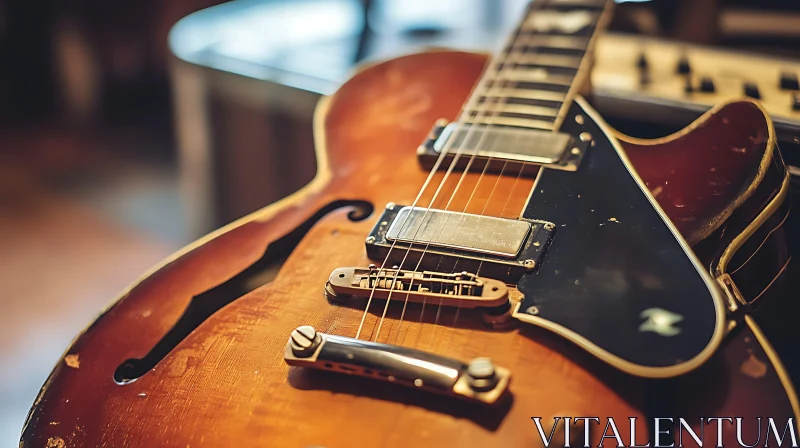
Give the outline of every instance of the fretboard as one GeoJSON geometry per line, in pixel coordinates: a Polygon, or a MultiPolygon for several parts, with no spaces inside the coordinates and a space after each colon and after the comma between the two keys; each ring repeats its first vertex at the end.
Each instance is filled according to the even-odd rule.
{"type": "Polygon", "coordinates": [[[570,104],[585,80],[589,70],[588,57],[592,50],[597,36],[605,27],[610,16],[613,0],[534,0],[527,9],[524,18],[511,35],[505,46],[493,59],[464,107],[461,122],[551,130],[557,130],[570,104]]]}

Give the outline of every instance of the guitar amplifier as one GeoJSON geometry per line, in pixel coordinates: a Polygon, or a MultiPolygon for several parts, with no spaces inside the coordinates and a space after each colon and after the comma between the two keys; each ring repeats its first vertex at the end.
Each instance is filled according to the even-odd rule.
{"type": "Polygon", "coordinates": [[[715,48],[692,45],[660,39],[648,38],[636,35],[606,34],[598,43],[595,65],[592,75],[592,103],[613,126],[623,132],[643,137],[655,137],[681,128],[715,105],[734,99],[749,97],[759,100],[773,119],[783,157],[794,173],[800,173],[800,106],[800,61],[715,48]]]}

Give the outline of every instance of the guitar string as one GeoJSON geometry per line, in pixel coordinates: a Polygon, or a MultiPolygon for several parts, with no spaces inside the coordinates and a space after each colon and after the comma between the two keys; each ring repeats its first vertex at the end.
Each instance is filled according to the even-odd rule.
{"type": "MultiPolygon", "coordinates": [[[[537,165],[533,163],[521,162],[520,169],[509,191],[509,193],[499,216],[502,217],[509,204],[518,183],[527,165],[537,165]]],[[[485,203],[479,216],[483,216],[496,190],[497,185],[498,185],[509,160],[506,159],[498,177],[496,177],[494,185],[485,203]]],[[[524,44],[520,54],[527,55],[531,55],[542,54],[538,51],[531,52],[527,50],[536,36],[526,36],[522,38],[524,44]]],[[[432,328],[433,328],[434,333],[439,326],[440,313],[443,308],[441,298],[438,304],[437,314],[432,328]]],[[[488,162],[473,189],[473,191],[464,211],[466,210],[472,198],[480,184],[480,180],[485,174],[488,167],[488,162]]],[[[453,322],[453,329],[457,328],[459,314],[462,307],[459,302],[456,302],[455,308],[455,314],[453,322]]],[[[567,97],[565,92],[564,102],[559,100],[560,104],[557,109],[557,116],[570,103],[567,97]]],[[[516,57],[517,61],[498,61],[497,64],[501,63],[506,64],[511,63],[515,64],[515,68],[523,64],[516,57]]],[[[483,257],[479,263],[479,265],[475,275],[479,277],[484,262],[487,258],[483,257]]],[[[451,333],[445,346],[445,352],[448,348],[453,337],[453,333],[451,333]]],[[[577,78],[580,63],[579,63],[575,73],[571,76],[573,81],[577,78]]],[[[581,61],[586,55],[585,49],[581,54],[577,56],[578,60],[581,61]]],[[[590,31],[592,34],[596,32],[596,25],[592,25],[590,31]]],[[[454,265],[452,272],[455,272],[459,259],[457,259],[454,265]]],[[[555,126],[556,122],[554,120],[552,131],[556,131],[555,126]]],[[[421,339],[418,332],[417,340],[421,339]]],[[[512,48],[512,51],[516,45],[516,41],[512,48]]],[[[531,188],[535,187],[535,180],[533,184],[531,188]]],[[[519,136],[517,136],[514,141],[518,140],[519,136]]],[[[420,316],[420,323],[422,320],[422,316],[420,316]]],[[[524,207],[523,210],[519,213],[524,213],[524,207]]],[[[399,338],[399,334],[398,332],[397,338],[399,338]]],[[[512,52],[512,56],[514,56],[513,51],[512,52]]],[[[420,333],[423,332],[421,328],[420,333]]],[[[496,234],[496,230],[493,234],[496,234]]],[[[439,266],[441,263],[440,259],[439,266]]],[[[463,217],[461,221],[463,222],[463,217]]]]}
{"type": "MultiPolygon", "coordinates": [[[[401,269],[414,245],[418,233],[422,230],[422,226],[429,211],[430,211],[438,196],[456,165],[463,151],[463,146],[458,148],[454,158],[438,187],[434,195],[424,213],[421,219],[421,223],[414,235],[410,240],[408,248],[397,268],[391,281],[388,281],[389,289],[385,305],[381,317],[377,326],[376,341],[379,334],[391,301],[391,297],[394,293],[397,280],[401,269]]],[[[376,282],[372,289],[362,320],[357,333],[357,338],[360,336],[372,299],[379,284],[380,274],[384,269],[385,264],[396,244],[396,240],[395,240],[387,253],[381,266],[376,274],[376,282]]],[[[466,106],[462,112],[462,117],[469,114],[470,104],[475,102],[480,96],[474,94],[477,90],[481,88],[484,83],[485,77],[482,77],[481,82],[478,83],[470,96],[466,106]]],[[[478,111],[472,123],[468,123],[469,132],[465,136],[463,140],[465,142],[469,141],[470,134],[472,133],[473,128],[477,128],[479,126],[473,126],[482,118],[486,118],[485,114],[481,118],[481,111],[478,111]]],[[[500,112],[499,107],[493,111],[488,107],[486,112],[495,112],[490,118],[497,118],[500,112]]],[[[512,35],[508,45],[513,49],[516,35],[512,35]]],[[[410,211],[402,225],[400,234],[410,218],[411,214],[410,211]]],[[[528,17],[530,13],[530,7],[540,5],[532,3],[527,7],[528,11],[525,16],[528,17]]],[[[471,161],[477,156],[477,151],[473,151],[468,167],[471,163],[471,161]]],[[[491,121],[484,126],[487,129],[492,127],[491,121]]],[[[415,269],[412,275],[411,285],[413,286],[413,277],[417,270],[415,269]]],[[[452,146],[454,140],[448,141],[449,146],[452,146]]],[[[462,178],[468,171],[469,170],[462,171],[462,178]]],[[[504,67],[498,70],[498,74],[506,68],[504,67]]],[[[495,83],[498,79],[491,79],[490,82],[495,83]]],[[[482,140],[489,133],[485,133],[481,137],[482,140]]],[[[410,294],[409,290],[406,295],[406,301],[410,294]]],[[[423,251],[420,261],[420,263],[425,253],[425,251],[423,251]]],[[[500,99],[503,100],[508,97],[501,96],[500,99]]],[[[517,36],[521,30],[521,25],[520,28],[516,34],[517,36]]],[[[426,246],[426,250],[430,244],[430,240],[426,246]]],[[[423,192],[421,191],[417,198],[419,198],[423,192]]],[[[412,211],[414,208],[414,204],[412,204],[411,209],[412,211]]],[[[384,281],[384,285],[388,282],[384,281]]]]}
{"type": "MultiPolygon", "coordinates": [[[[509,51],[505,51],[500,58],[491,61],[490,67],[494,73],[490,72],[486,74],[495,76],[486,82],[481,83],[486,89],[479,97],[492,98],[484,94],[493,87],[497,88],[497,82],[499,81],[505,84],[503,87],[507,88],[511,85],[516,86],[516,82],[504,79],[500,76],[504,71],[516,69],[518,65],[508,65],[510,51],[512,54],[517,47],[517,43],[524,30],[525,21],[524,20],[510,36],[505,46],[509,51]],[[499,70],[496,66],[500,66],[499,70]]],[[[447,211],[466,177],[469,174],[471,166],[478,156],[478,149],[484,142],[489,133],[484,131],[475,147],[466,166],[463,170],[455,188],[443,210],[447,211]]],[[[399,322],[396,341],[399,337],[400,326],[404,318],[415,277],[418,272],[425,255],[430,247],[430,241],[432,238],[426,243],[422,252],[413,271],[409,285],[406,289],[404,303],[399,322]]],[[[484,110],[494,112],[490,118],[497,118],[503,111],[503,109],[509,96],[499,96],[493,105],[491,101],[485,101],[482,105],[484,110]],[[493,110],[491,106],[495,106],[493,110]]],[[[476,191],[493,158],[490,151],[482,172],[466,204],[465,209],[469,206],[476,191]]],[[[388,295],[383,314],[379,322],[377,331],[374,340],[377,342],[394,289],[392,286],[388,295]]],[[[423,300],[420,315],[419,322],[421,322],[424,315],[425,306],[427,305],[427,296],[423,296],[423,300]]],[[[527,9],[525,17],[529,17],[534,7],[538,7],[542,4],[531,4],[527,9]]],[[[439,235],[443,231],[451,216],[447,215],[439,229],[439,235]]],[[[480,126],[480,118],[481,110],[477,108],[474,121],[480,126]]],[[[489,130],[492,126],[492,122],[487,120],[485,129],[489,130]]],[[[437,316],[433,326],[438,324],[440,313],[437,312],[437,316]]],[[[463,221],[463,216],[456,227],[458,229],[463,221]]],[[[469,139],[465,138],[462,144],[463,146],[469,139]]],[[[442,261],[441,258],[437,266],[437,271],[442,261]]],[[[525,45],[522,51],[524,52],[528,45],[525,45]]],[[[495,141],[493,148],[499,143],[495,141]]],[[[439,299],[439,305],[441,305],[442,299],[439,299]]],[[[437,311],[440,311],[442,306],[439,306],[437,311]]],[[[401,265],[405,262],[405,256],[401,265]]],[[[391,328],[395,328],[393,323],[391,328]]]]}
{"type": "MultiPolygon", "coordinates": [[[[521,26],[510,52],[505,56],[510,56],[503,60],[497,61],[497,64],[508,65],[512,65],[513,69],[517,69],[523,64],[519,56],[526,55],[534,55],[543,54],[543,52],[538,50],[530,51],[535,36],[527,36],[521,35],[524,31],[521,26]],[[521,40],[523,45],[518,45],[521,40]]],[[[483,218],[508,164],[508,159],[506,159],[500,172],[496,178],[491,190],[478,216],[483,218]]],[[[536,164],[521,161],[519,170],[507,197],[506,202],[499,216],[501,217],[512,197],[515,188],[522,174],[527,166],[536,164]]],[[[491,157],[490,157],[483,169],[469,197],[462,213],[466,212],[467,209],[479,187],[481,182],[487,171],[491,157]]],[[[436,331],[439,326],[442,309],[442,300],[439,301],[432,331],[436,331]]],[[[455,313],[453,321],[453,329],[457,328],[460,311],[462,307],[458,301],[455,305],[455,313]]],[[[478,276],[485,260],[484,256],[479,263],[475,275],[478,276]]],[[[556,108],[557,118],[558,113],[568,101],[564,101],[556,108]]],[[[447,350],[454,335],[452,332],[445,346],[445,351],[447,350]]],[[[452,271],[456,273],[458,262],[462,260],[460,258],[455,261],[452,271]]],[[[498,142],[496,141],[489,153],[491,154],[496,149],[498,142]]],[[[516,144],[521,136],[517,135],[514,139],[512,144],[516,144]]],[[[544,4],[541,9],[547,8],[550,4],[544,4]]],[[[457,226],[458,227],[463,221],[463,216],[457,226]]],[[[492,234],[493,237],[496,233],[496,229],[492,234]]],[[[517,82],[512,82],[515,87],[517,82]]],[[[555,119],[551,131],[555,125],[555,119]]],[[[417,339],[421,339],[419,333],[417,339]]],[[[424,330],[420,329],[420,334],[424,330]]],[[[422,315],[419,320],[422,321],[422,315]]]]}
{"type": "MultiPolygon", "coordinates": [[[[391,297],[394,292],[397,278],[400,272],[400,268],[404,265],[409,253],[413,247],[416,236],[422,228],[421,224],[415,233],[414,237],[411,238],[409,246],[399,266],[395,271],[392,281],[389,282],[389,291],[384,309],[378,324],[375,340],[377,341],[391,300],[391,297]]],[[[450,175],[453,169],[457,164],[458,159],[463,151],[463,147],[460,147],[457,152],[450,166],[435,193],[424,213],[422,219],[422,223],[424,223],[425,218],[432,207],[450,175]]],[[[361,331],[363,328],[363,324],[368,313],[370,304],[375,291],[380,284],[380,273],[384,268],[386,262],[389,258],[390,253],[393,249],[395,247],[396,241],[395,241],[386,256],[383,263],[376,276],[376,282],[372,289],[364,315],[361,322],[357,336],[359,336],[361,331]]],[[[465,109],[462,113],[462,115],[469,115],[469,109],[475,109],[469,105],[475,102],[474,100],[480,97],[478,94],[471,97],[473,101],[468,102],[465,109]]],[[[481,111],[478,111],[471,123],[468,124],[472,125],[479,124],[481,117],[481,111]]],[[[477,126],[471,126],[467,134],[464,139],[465,142],[469,140],[469,136],[472,132],[477,126]]],[[[474,159],[477,155],[477,151],[474,151],[467,166],[469,167],[474,159]]],[[[416,203],[427,187],[427,181],[415,202],[416,203]]],[[[467,168],[462,174],[462,179],[459,180],[459,185],[457,185],[456,190],[460,185],[464,175],[470,171],[467,168]]],[[[515,43],[515,39],[511,39],[510,46],[513,51],[516,46],[515,43]]],[[[503,65],[495,74],[499,74],[508,68],[503,65]]],[[[496,113],[492,116],[497,117],[500,112],[500,108],[495,108],[496,113]]],[[[430,244],[430,240],[420,258],[420,262],[422,261],[422,257],[430,244]]],[[[514,37],[517,37],[522,31],[522,24],[520,28],[514,37]]],[[[492,122],[488,122],[485,128],[492,128],[492,122]]],[[[498,79],[492,79],[488,81],[495,84],[498,79]]],[[[411,282],[413,283],[414,274],[418,271],[415,269],[413,273],[411,282]]],[[[486,133],[480,137],[482,141],[488,133],[486,133]]],[[[411,215],[410,212],[405,220],[408,221],[411,215]]],[[[410,294],[410,290],[406,295],[406,302],[410,294]]],[[[480,88],[483,83],[481,83],[475,88],[480,88]]],[[[508,97],[500,96],[503,100],[508,97]]],[[[400,227],[403,228],[407,222],[406,222],[400,227]]],[[[443,151],[443,155],[448,151],[443,151]]],[[[441,162],[441,155],[439,160],[441,162]]],[[[412,211],[414,207],[412,204],[412,211]]],[[[488,167],[488,161],[486,167],[488,167]]]]}
{"type": "MultiPolygon", "coordinates": [[[[422,229],[429,210],[430,211],[453,170],[457,166],[457,162],[463,152],[465,145],[469,140],[473,130],[480,127],[480,120],[487,120],[484,129],[489,129],[493,124],[486,119],[497,118],[501,112],[501,108],[494,108],[488,107],[483,110],[475,110],[475,117],[472,118],[470,123],[465,123],[469,129],[457,151],[455,156],[436,191],[420,221],[420,225],[415,234],[411,239],[408,247],[393,278],[389,283],[389,290],[383,312],[377,326],[376,334],[374,339],[376,342],[379,335],[394,292],[396,283],[399,273],[416,241],[416,237],[422,229]]],[[[470,110],[474,108],[475,104],[482,95],[476,94],[488,84],[497,84],[498,78],[487,78],[485,73],[476,85],[468,101],[465,105],[461,115],[461,121],[465,116],[469,119],[470,110]]],[[[412,273],[412,277],[406,295],[405,306],[411,293],[410,289],[413,285],[413,278],[416,273],[425,253],[430,245],[429,240],[419,259],[417,266],[412,273]]],[[[466,167],[462,172],[459,181],[459,185],[463,180],[464,176],[468,173],[472,163],[477,155],[477,149],[471,155],[466,167]]],[[[518,32],[510,35],[506,46],[512,48],[518,33],[521,29],[521,26],[518,32]]],[[[480,137],[479,141],[475,148],[480,145],[489,133],[485,132],[480,137]]],[[[499,96],[496,102],[502,106],[507,97],[499,96]]],[[[504,67],[494,73],[495,76],[500,74],[503,70],[508,68],[504,67]]],[[[448,145],[452,146],[456,140],[451,138],[448,142],[448,145]]],[[[427,296],[423,300],[423,307],[427,301],[427,296]]],[[[410,212],[406,219],[407,222],[411,214],[410,212]]],[[[490,65],[493,70],[495,68],[490,65]]],[[[413,204],[411,208],[413,210],[413,204]]]]}
{"type": "MultiPolygon", "coordinates": [[[[507,197],[499,216],[502,217],[507,209],[514,192],[526,165],[523,165],[514,182],[507,197]]],[[[579,58],[579,63],[575,74],[571,76],[574,83],[580,71],[580,66],[584,58],[586,58],[588,53],[588,49],[581,51],[579,58]]],[[[539,177],[547,167],[540,167],[536,177],[535,176],[531,190],[537,187],[539,177]]],[[[565,96],[565,100],[559,108],[559,112],[562,107],[568,107],[574,101],[565,96]]],[[[454,330],[457,328],[457,322],[460,309],[457,304],[453,326],[454,330]]],[[[593,36],[597,33],[597,23],[592,24],[589,36],[593,36]]],[[[445,353],[449,350],[450,342],[453,338],[453,332],[445,345],[443,350],[445,353]]],[[[485,256],[479,264],[476,274],[478,276],[485,260],[485,256]]],[[[518,215],[522,217],[528,204],[527,200],[522,209],[518,215]]],[[[560,123],[558,128],[553,129],[554,132],[558,130],[563,123],[560,123]]],[[[487,203],[491,200],[491,193],[487,203]]],[[[568,112],[568,108],[564,115],[566,116],[568,112]]],[[[607,8],[604,5],[603,12],[607,8]]],[[[590,38],[589,43],[593,37],[590,38]]]]}
{"type": "MultiPolygon", "coordinates": [[[[468,209],[493,159],[492,155],[499,145],[499,141],[495,140],[489,152],[483,168],[465,204],[455,230],[461,227],[465,219],[464,215],[468,209]]],[[[484,216],[488,204],[508,165],[508,159],[505,160],[499,174],[496,178],[489,196],[484,204],[479,217],[484,216]]],[[[511,64],[515,64],[511,69],[515,69],[519,67],[519,63],[510,60],[508,51],[502,57],[492,63],[495,65],[505,67],[511,64]]],[[[436,303],[436,313],[432,328],[434,333],[438,327],[441,318],[442,304],[442,299],[436,303]]],[[[513,42],[509,52],[513,54],[520,35],[523,30],[521,25],[518,31],[512,34],[513,42]]],[[[505,80],[504,88],[513,88],[517,86],[517,82],[505,80]]],[[[425,303],[423,303],[418,323],[422,322],[424,318],[425,303]]],[[[454,319],[454,328],[457,322],[457,317],[461,307],[456,301],[456,316],[454,319]]],[[[457,257],[452,269],[452,273],[456,273],[458,264],[461,259],[457,257]]],[[[442,259],[440,258],[436,268],[437,273],[440,270],[442,259]]],[[[521,161],[520,175],[527,164],[521,161]]],[[[521,136],[517,135],[514,139],[512,144],[516,144],[521,136]]],[[[421,328],[417,336],[417,342],[420,338],[424,328],[421,328]]],[[[521,51],[526,52],[528,45],[524,45],[521,51]]],[[[443,208],[446,212],[449,208],[450,202],[443,208]]],[[[458,186],[452,195],[455,196],[458,190],[458,186]]],[[[441,227],[439,235],[443,231],[445,226],[441,227]]],[[[530,54],[540,54],[538,50],[530,54]]],[[[479,277],[479,271],[474,274],[479,277]]],[[[402,314],[400,320],[402,324],[402,314]]]]}
{"type": "MultiPolygon", "coordinates": [[[[375,275],[375,283],[372,288],[356,334],[355,339],[359,339],[375,293],[380,283],[380,276],[382,271],[386,271],[385,266],[397,244],[398,239],[394,239],[375,275]]],[[[426,179],[421,189],[410,206],[410,210],[414,209],[421,198],[427,190],[430,183],[448,154],[454,143],[453,139],[449,140],[444,146],[426,179]]],[[[469,99],[458,119],[454,133],[466,128],[465,142],[472,134],[474,126],[470,123],[462,121],[468,109],[468,105],[476,99],[474,92],[481,87],[479,81],[470,94],[469,99]]],[[[460,158],[463,148],[459,147],[456,151],[450,164],[434,195],[420,220],[423,222],[447,179],[460,158]]],[[[403,263],[414,244],[417,235],[423,226],[420,226],[412,237],[403,260],[395,271],[394,277],[389,284],[392,288],[387,299],[387,305],[403,263]]],[[[403,231],[411,220],[412,213],[408,213],[400,227],[398,234],[402,235],[403,231]]],[[[369,272],[368,277],[373,274],[369,272]]]]}
{"type": "MultiPolygon", "coordinates": [[[[422,217],[418,228],[412,237],[392,280],[388,282],[389,290],[382,314],[376,327],[373,327],[376,342],[379,335],[395,289],[397,278],[409,255],[419,233],[423,228],[428,213],[432,208],[455,167],[456,167],[466,145],[474,131],[480,127],[479,123],[474,123],[482,118],[480,110],[470,123],[463,123],[462,120],[468,119],[473,105],[481,95],[476,94],[486,82],[486,72],[477,84],[463,108],[459,122],[464,124],[456,125],[460,128],[465,126],[468,130],[457,150],[453,160],[449,166],[422,217]]],[[[467,170],[463,171],[459,180],[460,183],[476,155],[474,150],[467,164],[467,170]]],[[[458,132],[454,131],[447,143],[451,146],[455,143],[455,139],[451,137],[458,132]]],[[[417,271],[416,267],[411,275],[412,279],[409,285],[409,290],[413,285],[413,278],[417,271]]],[[[488,108],[485,115],[494,113],[495,118],[499,113],[488,108]]],[[[413,204],[405,220],[408,221],[414,208],[413,204]]],[[[484,139],[487,133],[480,136],[479,143],[484,139]]],[[[425,251],[423,251],[418,263],[422,261],[425,251]]],[[[410,289],[406,294],[406,301],[410,294],[410,289]]],[[[425,249],[431,244],[429,240],[425,249]]],[[[494,82],[494,79],[489,79],[488,82],[494,82]]]]}
{"type": "MultiPolygon", "coordinates": [[[[506,198],[505,202],[498,216],[502,218],[504,214],[514,196],[514,192],[527,166],[534,166],[537,164],[531,163],[523,162],[506,198]]],[[[526,49],[531,46],[536,36],[530,36],[524,38],[522,54],[542,54],[539,52],[526,52],[526,49]]],[[[578,60],[578,64],[572,77],[572,83],[576,79],[580,70],[580,62],[586,57],[587,51],[582,51],[581,55],[577,56],[578,60]]],[[[564,101],[560,103],[557,109],[557,116],[561,113],[562,109],[567,108],[572,101],[568,97],[565,92],[564,101]]],[[[484,205],[481,215],[482,217],[486,209],[490,203],[499,180],[499,176],[495,181],[495,185],[484,205]]],[[[457,302],[453,323],[453,328],[456,329],[461,308],[457,302]]],[[[546,167],[540,166],[532,184],[531,189],[535,188],[539,176],[546,167]]],[[[483,257],[480,262],[476,271],[476,276],[480,276],[480,272],[487,257],[483,257]]],[[[444,347],[445,353],[449,348],[450,342],[453,338],[453,332],[444,347]]],[[[524,213],[527,202],[526,202],[519,214],[516,218],[522,217],[524,213]]],[[[591,34],[596,33],[596,26],[592,24],[591,34]]],[[[552,131],[557,132],[555,119],[552,131]]],[[[515,62],[519,65],[519,59],[515,62]]],[[[494,237],[496,231],[491,234],[494,237]]],[[[520,137],[518,136],[515,141],[520,137]]]]}
{"type": "MultiPolygon", "coordinates": [[[[386,270],[385,265],[396,245],[397,238],[392,243],[375,275],[376,279],[371,291],[355,337],[359,339],[375,293],[380,282],[380,273],[386,270]]],[[[413,210],[442,164],[454,144],[454,140],[449,140],[443,148],[416,197],[409,208],[413,210]]],[[[467,130],[464,141],[468,140],[475,126],[471,123],[467,123],[463,121],[464,116],[468,115],[469,106],[477,97],[474,93],[481,87],[482,77],[481,82],[477,83],[470,94],[469,98],[456,122],[454,133],[466,128],[467,130]]],[[[460,158],[463,148],[459,146],[445,174],[428,206],[425,211],[421,220],[423,222],[447,179],[460,158]]],[[[416,237],[423,226],[419,227],[411,239],[401,266],[413,246],[416,237]]],[[[410,220],[412,214],[408,213],[397,234],[401,234],[410,220]]],[[[389,293],[389,298],[401,269],[397,268],[390,284],[392,288],[389,293]]]]}
{"type": "MultiPolygon", "coordinates": [[[[388,260],[397,243],[397,238],[392,243],[375,275],[375,282],[372,288],[369,296],[356,334],[355,339],[359,339],[375,293],[380,282],[380,275],[382,271],[385,271],[385,267],[388,260]]],[[[453,145],[445,145],[441,153],[434,164],[424,183],[410,207],[413,209],[419,201],[423,194],[427,189],[430,182],[438,171],[442,163],[447,158],[447,154],[453,145]]],[[[410,220],[411,212],[406,217],[401,225],[399,232],[400,235],[410,220]]],[[[458,152],[454,157],[453,163],[458,160],[458,152]]],[[[423,219],[430,208],[426,209],[423,219]]],[[[368,278],[373,274],[370,271],[368,278]]],[[[397,272],[394,278],[396,281],[397,272]]]]}
{"type": "MultiPolygon", "coordinates": [[[[501,70],[497,70],[492,63],[487,71],[476,86],[472,96],[465,106],[461,116],[469,116],[474,108],[469,104],[477,102],[476,98],[479,98],[484,95],[476,95],[481,88],[485,88],[487,84],[495,84],[499,79],[487,77],[494,71],[493,75],[498,75],[501,70]]],[[[411,275],[411,279],[406,290],[404,304],[401,314],[401,324],[406,312],[408,302],[413,286],[414,278],[418,271],[425,254],[430,246],[430,241],[428,241],[411,275]]],[[[382,315],[377,326],[374,340],[377,341],[391,301],[391,297],[395,290],[395,281],[399,273],[399,269],[390,285],[389,291],[382,315]]],[[[451,194],[448,206],[455,194],[477,155],[477,149],[489,133],[485,132],[480,137],[479,141],[466,166],[462,172],[455,191],[451,194]]],[[[494,117],[499,116],[500,108],[494,108],[488,107],[483,110],[474,110],[476,113],[470,124],[476,128],[480,127],[480,120],[486,118],[480,116],[494,113],[494,117]]],[[[440,190],[437,190],[426,211],[417,230],[417,234],[422,229],[427,211],[432,208],[440,190]]],[[[440,188],[445,185],[453,169],[457,165],[455,160],[450,166],[441,183],[440,188]]],[[[406,260],[416,238],[416,233],[399,266],[404,266],[406,260]]],[[[469,134],[463,140],[458,152],[461,153],[469,140],[469,134]]],[[[506,46],[513,44],[516,33],[510,36],[506,46]]],[[[427,296],[423,296],[423,313],[427,300],[427,296]]],[[[484,129],[491,127],[488,122],[484,129]]],[[[446,217],[445,222],[449,221],[449,216],[446,217]]]]}
{"type": "MultiPolygon", "coordinates": [[[[535,165],[535,164],[523,162],[511,188],[508,196],[502,210],[501,209],[500,216],[502,217],[506,209],[519,181],[519,180],[527,165],[535,165]]],[[[498,185],[507,165],[508,161],[506,160],[503,165],[503,167],[500,172],[500,176],[496,178],[494,185],[485,203],[479,216],[483,216],[496,190],[497,185],[498,185]]],[[[522,54],[528,55],[533,54],[538,54],[541,52],[532,52],[526,51],[530,44],[530,40],[536,38],[536,36],[530,36],[526,38],[523,36],[524,43],[522,51],[522,54]]],[[[465,212],[474,195],[480,185],[481,179],[485,174],[489,165],[485,165],[480,177],[474,188],[470,198],[464,210],[465,212]]],[[[440,298],[438,305],[437,315],[434,324],[434,331],[435,331],[439,323],[442,307],[442,301],[440,298]]],[[[458,318],[461,306],[459,302],[456,302],[456,311],[452,326],[457,327],[458,318]]],[[[561,112],[565,106],[570,102],[568,101],[559,101],[561,104],[556,111],[561,112]]],[[[483,257],[480,261],[476,275],[479,275],[484,262],[487,258],[483,257]]],[[[508,60],[504,62],[498,61],[498,63],[511,63],[516,64],[515,67],[522,65],[519,60],[515,61],[508,60]]],[[[579,61],[585,56],[586,52],[585,51],[577,57],[579,61]]],[[[456,272],[457,264],[460,259],[457,259],[452,272],[456,272]]],[[[577,74],[578,73],[572,75],[572,79],[574,80],[577,74]]],[[[515,143],[519,137],[518,135],[515,139],[515,143]]],[[[524,213],[524,209],[520,212],[520,213],[524,213]]],[[[463,216],[462,218],[460,222],[463,222],[463,216]]],[[[419,320],[422,321],[422,315],[419,320]]],[[[516,43],[513,47],[517,47],[516,43]]],[[[496,235],[496,231],[492,233],[496,235]]],[[[512,57],[515,55],[512,52],[512,57]]],[[[566,95],[564,100],[567,100],[566,95]]],[[[556,129],[552,128],[553,132],[556,129]]],[[[517,59],[515,58],[508,58],[511,59],[517,59]]],[[[592,32],[595,32],[593,28],[592,32]]],[[[439,264],[441,264],[441,258],[439,264]]],[[[437,272],[439,267],[437,266],[437,272]]],[[[449,340],[447,346],[449,346],[449,340]]],[[[557,114],[556,119],[559,114],[557,114]]],[[[460,224],[456,226],[460,226],[460,224]]],[[[399,339],[399,332],[398,337],[399,339]]]]}
{"type": "MultiPolygon", "coordinates": [[[[397,345],[402,332],[401,329],[407,308],[411,288],[413,285],[414,278],[412,276],[412,284],[409,285],[408,292],[406,292],[406,297],[399,320],[397,321],[398,330],[395,337],[395,345],[397,345]]],[[[423,295],[423,300],[418,321],[418,323],[421,323],[424,315],[425,308],[427,301],[427,297],[423,295]]],[[[444,258],[440,258],[433,272],[440,272],[441,264],[444,258]]],[[[508,163],[507,159],[504,163],[499,176],[502,176],[508,163]]],[[[415,269],[415,272],[419,270],[420,264],[423,258],[420,258],[415,269]]],[[[456,260],[453,270],[455,273],[455,268],[457,265],[458,260],[456,260]]],[[[395,325],[393,322],[389,332],[391,332],[395,325]]],[[[484,173],[489,164],[487,160],[487,164],[484,168],[484,173]]],[[[438,234],[441,235],[444,225],[438,234]]],[[[444,210],[447,211],[448,206],[445,206],[444,210]]],[[[441,305],[441,298],[438,304],[441,305]]],[[[460,227],[460,224],[455,227],[460,227]]],[[[411,325],[410,320],[408,325],[411,325]]],[[[466,205],[465,207],[464,213],[466,210],[466,205]]],[[[475,184],[477,186],[479,182],[475,184]]],[[[449,221],[449,215],[447,219],[449,221]]]]}

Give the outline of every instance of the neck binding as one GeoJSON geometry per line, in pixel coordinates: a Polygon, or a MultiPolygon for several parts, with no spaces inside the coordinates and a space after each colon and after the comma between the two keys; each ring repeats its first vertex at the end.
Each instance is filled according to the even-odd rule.
{"type": "Polygon", "coordinates": [[[464,123],[486,124],[557,131],[571,103],[587,80],[591,64],[591,54],[597,37],[606,26],[610,18],[613,0],[535,0],[529,5],[524,18],[512,33],[504,48],[493,58],[464,108],[460,121],[464,123]]]}

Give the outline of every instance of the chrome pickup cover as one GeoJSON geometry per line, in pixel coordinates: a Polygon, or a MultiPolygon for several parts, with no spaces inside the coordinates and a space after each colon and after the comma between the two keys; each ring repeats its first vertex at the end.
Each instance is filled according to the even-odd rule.
{"type": "Polygon", "coordinates": [[[402,264],[401,269],[430,270],[441,272],[479,272],[482,277],[493,278],[511,284],[516,283],[524,273],[533,271],[539,267],[557,228],[552,222],[529,219],[515,219],[488,217],[433,209],[413,208],[389,203],[366,239],[367,253],[370,259],[390,266],[402,264]]]}
{"type": "Polygon", "coordinates": [[[570,134],[539,130],[518,128],[480,125],[460,125],[456,123],[451,123],[443,131],[440,137],[434,145],[434,151],[440,154],[446,145],[450,144],[452,152],[459,151],[463,154],[505,159],[540,164],[555,164],[562,160],[570,149],[573,138],[570,134]]]}
{"type": "Polygon", "coordinates": [[[486,171],[494,173],[504,171],[518,173],[526,177],[535,175],[539,167],[543,167],[568,171],[576,171],[591,143],[591,136],[587,134],[576,137],[567,133],[507,126],[497,126],[477,124],[451,123],[445,126],[444,123],[437,123],[426,140],[417,150],[419,162],[426,168],[432,168],[438,158],[444,154],[445,159],[439,167],[448,167],[458,153],[456,168],[465,170],[468,165],[471,171],[486,171]]]}
{"type": "Polygon", "coordinates": [[[390,241],[396,240],[495,255],[510,258],[517,256],[531,230],[532,225],[525,221],[501,218],[418,207],[402,207],[386,233],[386,239],[390,241]]]}

